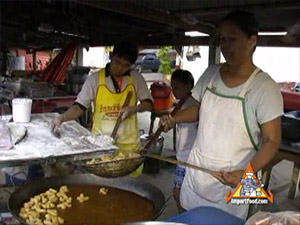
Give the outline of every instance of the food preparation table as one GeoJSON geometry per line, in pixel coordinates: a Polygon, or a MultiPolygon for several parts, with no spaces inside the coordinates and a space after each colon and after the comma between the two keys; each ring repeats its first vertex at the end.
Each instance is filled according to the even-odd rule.
{"type": "MultiPolygon", "coordinates": [[[[26,165],[38,163],[49,163],[54,162],[57,160],[70,161],[88,158],[90,158],[102,152],[118,148],[112,144],[112,142],[108,136],[98,136],[97,138],[88,130],[75,121],[69,121],[62,124],[59,130],[61,138],[58,138],[53,135],[50,130],[50,124],[52,120],[58,113],[43,113],[41,114],[32,114],[30,123],[18,123],[18,125],[26,127],[27,131],[27,136],[19,143],[9,150],[1,150],[0,159],[0,167],[26,165]]],[[[8,122],[11,121],[11,115],[4,116],[1,116],[0,119],[8,122]]]]}

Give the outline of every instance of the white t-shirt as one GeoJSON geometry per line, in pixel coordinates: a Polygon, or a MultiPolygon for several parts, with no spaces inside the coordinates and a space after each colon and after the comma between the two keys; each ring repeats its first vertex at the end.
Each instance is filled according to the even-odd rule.
{"type": "MultiPolygon", "coordinates": [[[[196,138],[198,126],[198,122],[194,122],[190,123],[178,123],[176,126],[176,158],[181,161],[186,162],[187,162],[188,158],[189,155],[194,143],[195,138],[196,138]]],[[[189,97],[183,105],[182,104],[181,110],[189,107],[192,103],[192,97],[189,97]]]]}
{"type": "MultiPolygon", "coordinates": [[[[266,73],[261,70],[255,77],[252,82],[249,86],[245,96],[246,108],[247,117],[252,135],[256,143],[259,143],[260,139],[260,130],[259,125],[263,124],[276,118],[281,116],[283,113],[283,102],[281,93],[279,85],[266,73]]],[[[192,91],[192,95],[194,99],[201,103],[201,100],[204,94],[205,90],[208,85],[214,74],[217,74],[213,82],[214,87],[216,87],[216,91],[225,95],[229,95],[236,96],[240,93],[245,83],[244,83],[232,88],[227,87],[224,83],[221,77],[220,73],[220,69],[221,65],[220,64],[214,65],[208,67],[200,78],[195,86],[192,91]]],[[[220,112],[220,116],[222,116],[222,112],[220,112]]]]}
{"type": "MultiPolygon", "coordinates": [[[[96,96],[97,89],[99,84],[98,77],[98,72],[96,72],[88,76],[88,77],[83,85],[81,90],[77,97],[76,102],[82,105],[87,108],[88,108],[93,101],[96,96]]],[[[153,101],[152,97],[145,81],[141,74],[134,70],[130,71],[130,72],[132,79],[133,86],[135,87],[137,98],[140,101],[148,99],[153,101]]],[[[105,76],[105,83],[109,90],[113,92],[114,93],[116,92],[113,83],[111,76],[107,76],[106,78],[105,76]]],[[[128,76],[124,76],[123,78],[124,78],[122,83],[121,90],[122,91],[124,90],[127,84],[127,80],[128,76]]]]}

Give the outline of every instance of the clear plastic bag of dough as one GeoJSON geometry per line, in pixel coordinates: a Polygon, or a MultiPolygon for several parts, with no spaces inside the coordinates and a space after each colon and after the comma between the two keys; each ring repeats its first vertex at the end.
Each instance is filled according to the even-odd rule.
{"type": "Polygon", "coordinates": [[[267,212],[259,211],[248,219],[245,224],[246,225],[300,225],[300,212],[294,211],[287,211],[277,212],[271,213],[273,212],[267,212]]]}

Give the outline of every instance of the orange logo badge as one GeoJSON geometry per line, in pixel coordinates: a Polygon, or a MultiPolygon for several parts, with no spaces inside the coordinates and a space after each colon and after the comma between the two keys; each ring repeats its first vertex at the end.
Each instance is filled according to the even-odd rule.
{"type": "Polygon", "coordinates": [[[244,204],[268,204],[268,202],[273,203],[273,195],[270,190],[268,190],[269,196],[267,193],[264,189],[262,183],[261,185],[255,174],[250,163],[249,163],[243,175],[241,180],[231,194],[229,189],[225,197],[225,201],[226,203],[239,204],[237,205],[244,204]]]}

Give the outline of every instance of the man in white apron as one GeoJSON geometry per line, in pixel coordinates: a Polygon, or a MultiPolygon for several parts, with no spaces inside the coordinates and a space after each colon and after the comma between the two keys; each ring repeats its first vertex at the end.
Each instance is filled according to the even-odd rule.
{"type": "Polygon", "coordinates": [[[167,130],[176,123],[200,120],[196,140],[189,156],[188,163],[219,172],[216,177],[198,170],[188,168],[182,185],[180,199],[182,207],[187,210],[200,206],[208,206],[220,208],[229,213],[245,219],[248,211],[248,205],[234,205],[225,203],[225,196],[226,192],[237,185],[249,161],[255,172],[263,168],[273,158],[280,144],[280,117],[283,112],[282,98],[279,87],[269,76],[254,65],[252,61],[252,55],[256,46],[258,26],[252,14],[247,12],[235,11],[223,19],[220,27],[221,47],[226,63],[219,65],[210,66],[201,77],[192,91],[193,98],[198,102],[191,107],[178,113],[174,118],[168,116],[162,117],[161,122],[167,130]]]}

